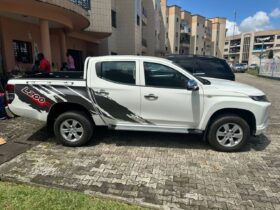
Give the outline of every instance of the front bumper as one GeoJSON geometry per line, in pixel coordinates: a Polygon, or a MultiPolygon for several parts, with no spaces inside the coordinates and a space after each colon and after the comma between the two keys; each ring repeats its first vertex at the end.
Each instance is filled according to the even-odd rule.
{"type": "Polygon", "coordinates": [[[269,110],[271,105],[269,102],[267,105],[263,107],[264,109],[263,113],[262,114],[262,118],[261,122],[256,125],[255,137],[256,136],[260,135],[265,132],[269,124],[269,110]]]}
{"type": "Polygon", "coordinates": [[[6,106],[5,108],[6,114],[9,116],[7,117],[14,118],[15,116],[10,110],[8,106],[6,106]]]}

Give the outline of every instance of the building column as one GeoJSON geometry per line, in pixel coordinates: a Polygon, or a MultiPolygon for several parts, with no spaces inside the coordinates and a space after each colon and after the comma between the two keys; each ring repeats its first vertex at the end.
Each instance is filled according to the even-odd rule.
{"type": "Polygon", "coordinates": [[[64,31],[62,29],[60,33],[61,50],[61,59],[62,63],[65,62],[66,62],[67,44],[66,46],[66,35],[64,31]]]}
{"type": "Polygon", "coordinates": [[[40,24],[41,40],[41,45],[42,51],[45,56],[45,57],[51,64],[51,52],[50,35],[49,24],[48,20],[40,19],[40,24]]]}

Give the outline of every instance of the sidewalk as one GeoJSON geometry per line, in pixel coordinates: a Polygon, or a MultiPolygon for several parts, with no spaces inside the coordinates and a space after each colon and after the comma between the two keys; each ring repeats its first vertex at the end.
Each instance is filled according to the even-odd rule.
{"type": "Polygon", "coordinates": [[[41,135],[46,135],[46,132],[42,132],[44,125],[43,123],[33,120],[26,119],[22,118],[15,118],[13,119],[0,121],[0,138],[4,139],[7,143],[0,146],[0,165],[3,163],[8,161],[20,154],[26,151],[32,147],[37,145],[42,141],[38,141],[38,139],[46,139],[46,137],[41,135]]]}

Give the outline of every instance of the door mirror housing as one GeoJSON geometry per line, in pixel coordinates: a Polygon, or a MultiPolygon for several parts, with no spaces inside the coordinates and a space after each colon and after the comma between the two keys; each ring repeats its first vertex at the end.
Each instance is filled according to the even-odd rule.
{"type": "Polygon", "coordinates": [[[198,83],[194,80],[189,80],[187,83],[187,90],[194,91],[198,91],[199,89],[198,83]]]}

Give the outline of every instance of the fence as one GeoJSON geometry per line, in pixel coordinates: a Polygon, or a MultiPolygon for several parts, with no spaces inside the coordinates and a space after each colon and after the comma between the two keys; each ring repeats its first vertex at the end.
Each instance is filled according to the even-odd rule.
{"type": "Polygon", "coordinates": [[[276,78],[280,78],[280,59],[273,59],[271,60],[265,60],[263,61],[261,66],[260,69],[259,75],[264,76],[266,76],[276,78]]]}

